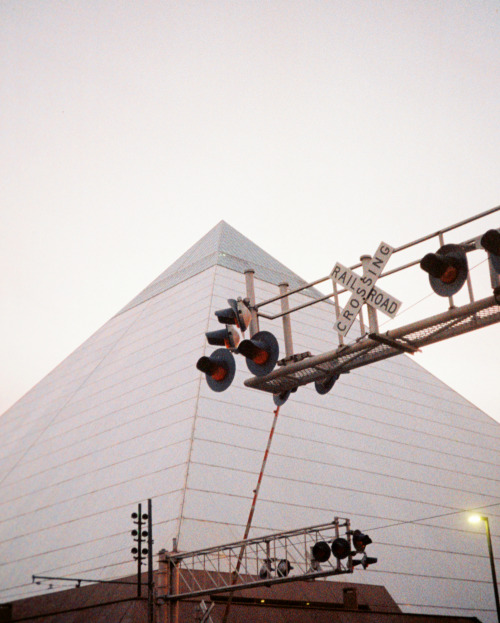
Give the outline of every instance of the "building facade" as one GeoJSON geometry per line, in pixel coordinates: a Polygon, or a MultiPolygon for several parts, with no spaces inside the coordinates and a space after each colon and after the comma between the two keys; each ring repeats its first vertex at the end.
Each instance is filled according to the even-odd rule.
{"type": "MultiPolygon", "coordinates": [[[[255,269],[256,299],[263,300],[278,294],[278,285],[285,280],[293,288],[304,281],[226,223],[220,223],[5,413],[0,419],[0,517],[0,602],[7,602],[47,591],[47,584],[32,585],[32,575],[109,579],[133,574],[131,516],[140,501],[153,500],[155,551],[171,548],[174,537],[183,551],[242,539],[275,408],[271,395],[244,387],[249,374],[243,357],[237,357],[236,379],[224,393],[212,392],[194,363],[213,349],[206,344],[205,331],[220,328],[213,312],[227,306],[227,299],[246,295],[245,270],[255,269]]],[[[485,535],[466,524],[466,509],[479,509],[490,517],[494,549],[500,552],[500,476],[498,468],[500,425],[417,364],[411,357],[403,355],[344,374],[327,395],[319,395],[312,386],[301,387],[281,408],[253,522],[251,536],[326,522],[337,516],[350,518],[353,526],[369,533],[374,543],[369,547],[379,563],[354,573],[354,581],[385,586],[403,612],[472,616],[491,623],[496,616],[485,535]]],[[[292,315],[294,350],[316,354],[336,347],[332,303],[321,302],[292,315]]],[[[275,334],[284,353],[281,322],[261,320],[260,327],[275,334]]],[[[310,290],[291,296],[293,306],[319,295],[310,290]]],[[[271,313],[280,309],[278,302],[269,305],[271,313]]]]}

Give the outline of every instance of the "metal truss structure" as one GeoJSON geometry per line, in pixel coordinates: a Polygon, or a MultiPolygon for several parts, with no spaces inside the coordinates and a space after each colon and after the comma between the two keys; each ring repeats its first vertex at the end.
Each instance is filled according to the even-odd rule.
{"type": "Polygon", "coordinates": [[[163,603],[196,597],[301,580],[312,580],[334,575],[353,573],[353,567],[362,561],[352,561],[357,552],[352,552],[350,523],[348,519],[335,518],[332,522],[264,536],[191,552],[176,552],[160,553],[160,561],[166,575],[163,593],[158,599],[159,603],[163,603]],[[327,561],[319,563],[312,555],[311,550],[316,543],[323,542],[329,544],[339,538],[348,542],[349,554],[342,560],[331,556],[327,561]]]}
{"type": "MultiPolygon", "coordinates": [[[[282,317],[287,357],[278,363],[278,367],[268,374],[249,378],[243,382],[247,386],[287,398],[287,393],[312,382],[327,386],[342,373],[404,353],[415,353],[425,346],[484,327],[500,322],[500,279],[490,257],[490,277],[493,294],[476,301],[473,292],[470,275],[466,275],[470,302],[457,308],[452,297],[448,297],[450,307],[447,311],[383,333],[378,328],[377,310],[368,305],[368,327],[360,320],[361,335],[353,344],[344,344],[343,336],[339,336],[339,345],[337,349],[313,356],[308,352],[294,355],[289,314],[324,300],[334,298],[337,321],[342,310],[339,304],[339,296],[348,290],[339,290],[331,274],[293,290],[280,286],[280,295],[257,303],[253,296],[252,274],[247,275],[247,293],[254,319],[254,326],[258,327],[258,318],[262,317],[273,320],[282,317]],[[333,282],[333,293],[293,308],[288,303],[290,295],[306,290],[331,278],[333,282]],[[262,311],[263,306],[281,300],[282,313],[270,315],[262,311]]],[[[394,249],[394,253],[408,249],[437,237],[440,246],[445,245],[444,234],[500,210],[499,206],[394,249]]],[[[459,246],[466,253],[482,249],[478,237],[461,242],[459,246]]],[[[381,278],[420,264],[420,258],[381,274],[381,278]]],[[[362,262],[350,268],[352,270],[364,266],[362,262]]]]}
{"type": "Polygon", "coordinates": [[[336,349],[317,356],[308,356],[297,362],[291,362],[262,377],[252,377],[244,382],[246,386],[277,394],[292,390],[312,382],[324,383],[335,375],[407,352],[412,353],[416,352],[422,347],[496,323],[500,321],[500,293],[458,308],[453,308],[442,314],[383,333],[368,333],[353,345],[343,345],[336,349]]]}

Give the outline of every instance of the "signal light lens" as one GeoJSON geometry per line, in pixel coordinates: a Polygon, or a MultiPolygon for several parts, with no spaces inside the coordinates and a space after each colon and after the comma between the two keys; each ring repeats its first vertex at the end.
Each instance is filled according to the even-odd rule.
{"type": "Polygon", "coordinates": [[[275,337],[270,332],[262,331],[257,333],[250,339],[243,340],[238,347],[238,353],[242,354],[246,359],[249,370],[256,376],[263,376],[270,373],[274,369],[279,357],[279,346],[275,337]]]}
{"type": "Polygon", "coordinates": [[[331,555],[331,549],[329,545],[324,541],[320,541],[313,546],[311,551],[313,559],[320,563],[327,562],[331,555]]]}
{"type": "Polygon", "coordinates": [[[437,254],[433,254],[429,253],[421,260],[420,265],[423,270],[438,279],[448,284],[453,282],[456,278],[458,274],[458,268],[456,260],[451,257],[445,259],[437,254]]]}
{"type": "Polygon", "coordinates": [[[347,539],[340,537],[333,540],[331,548],[333,554],[338,560],[344,559],[349,556],[351,550],[350,545],[347,539]]]}

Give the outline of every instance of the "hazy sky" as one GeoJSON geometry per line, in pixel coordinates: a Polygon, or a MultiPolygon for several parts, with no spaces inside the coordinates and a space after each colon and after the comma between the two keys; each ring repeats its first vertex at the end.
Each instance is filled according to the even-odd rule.
{"type": "MultiPolygon", "coordinates": [[[[500,5],[497,0],[164,1],[108,0],[2,0],[0,7],[0,43],[1,201],[0,413],[4,411],[222,218],[308,281],[328,274],[337,260],[349,265],[376,249],[381,240],[397,246],[500,204],[500,5]]],[[[417,360],[499,421],[499,325],[425,349],[417,360]]],[[[430,292],[424,273],[414,269],[391,293],[411,307],[430,292]]],[[[395,326],[433,306],[433,313],[446,310],[446,302],[435,297],[415,306],[395,326]]],[[[500,223],[500,214],[452,238],[455,243],[500,223]]]]}

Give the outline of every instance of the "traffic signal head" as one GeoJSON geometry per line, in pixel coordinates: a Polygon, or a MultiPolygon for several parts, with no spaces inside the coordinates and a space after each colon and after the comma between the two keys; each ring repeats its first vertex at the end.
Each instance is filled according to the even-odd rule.
{"type": "Polygon", "coordinates": [[[226,328],[219,330],[205,333],[208,342],[210,345],[219,346],[223,346],[229,349],[236,349],[240,341],[240,336],[236,329],[230,326],[226,326],[226,328]]]}
{"type": "Polygon", "coordinates": [[[465,251],[458,245],[448,244],[441,247],[436,254],[430,253],[424,256],[420,263],[420,267],[429,274],[429,280],[432,288],[435,293],[441,296],[447,297],[452,296],[458,292],[464,284],[467,278],[468,270],[468,265],[465,251]]]}
{"type": "Polygon", "coordinates": [[[238,300],[228,299],[229,308],[216,311],[215,314],[221,323],[228,325],[236,325],[244,333],[250,324],[251,317],[251,313],[247,304],[240,297],[238,300]]]}
{"type": "Polygon", "coordinates": [[[351,551],[350,545],[347,539],[340,537],[333,540],[331,547],[332,552],[335,557],[340,560],[348,557],[351,551]]]}
{"type": "Polygon", "coordinates": [[[330,558],[331,554],[331,549],[327,542],[323,541],[318,541],[311,549],[311,554],[314,561],[321,563],[326,562],[330,558]]]}
{"type": "Polygon", "coordinates": [[[340,375],[336,373],[323,381],[315,381],[315,387],[316,391],[321,395],[328,393],[333,387],[336,382],[340,376],[340,375]]]}
{"type": "Polygon", "coordinates": [[[490,258],[490,262],[493,268],[497,274],[500,274],[500,231],[492,229],[486,232],[480,239],[480,243],[483,248],[488,251],[490,258]]]}
{"type": "Polygon", "coordinates": [[[231,384],[235,376],[236,366],[233,354],[225,349],[216,349],[209,357],[205,356],[200,358],[196,365],[197,369],[205,373],[207,382],[212,391],[221,392],[227,389],[231,384]]]}
{"type": "Polygon", "coordinates": [[[279,561],[279,562],[276,569],[277,575],[279,577],[284,577],[288,576],[290,572],[293,568],[289,561],[285,559],[283,559],[279,561]]]}
{"type": "Polygon", "coordinates": [[[353,546],[358,553],[365,551],[366,546],[372,543],[371,539],[368,535],[364,534],[359,530],[354,530],[352,534],[352,540],[353,546]]]}
{"type": "Polygon", "coordinates": [[[272,371],[278,361],[279,355],[279,346],[275,336],[265,330],[257,333],[250,339],[243,340],[238,347],[238,353],[242,354],[246,359],[249,370],[256,376],[264,376],[272,371]]]}

